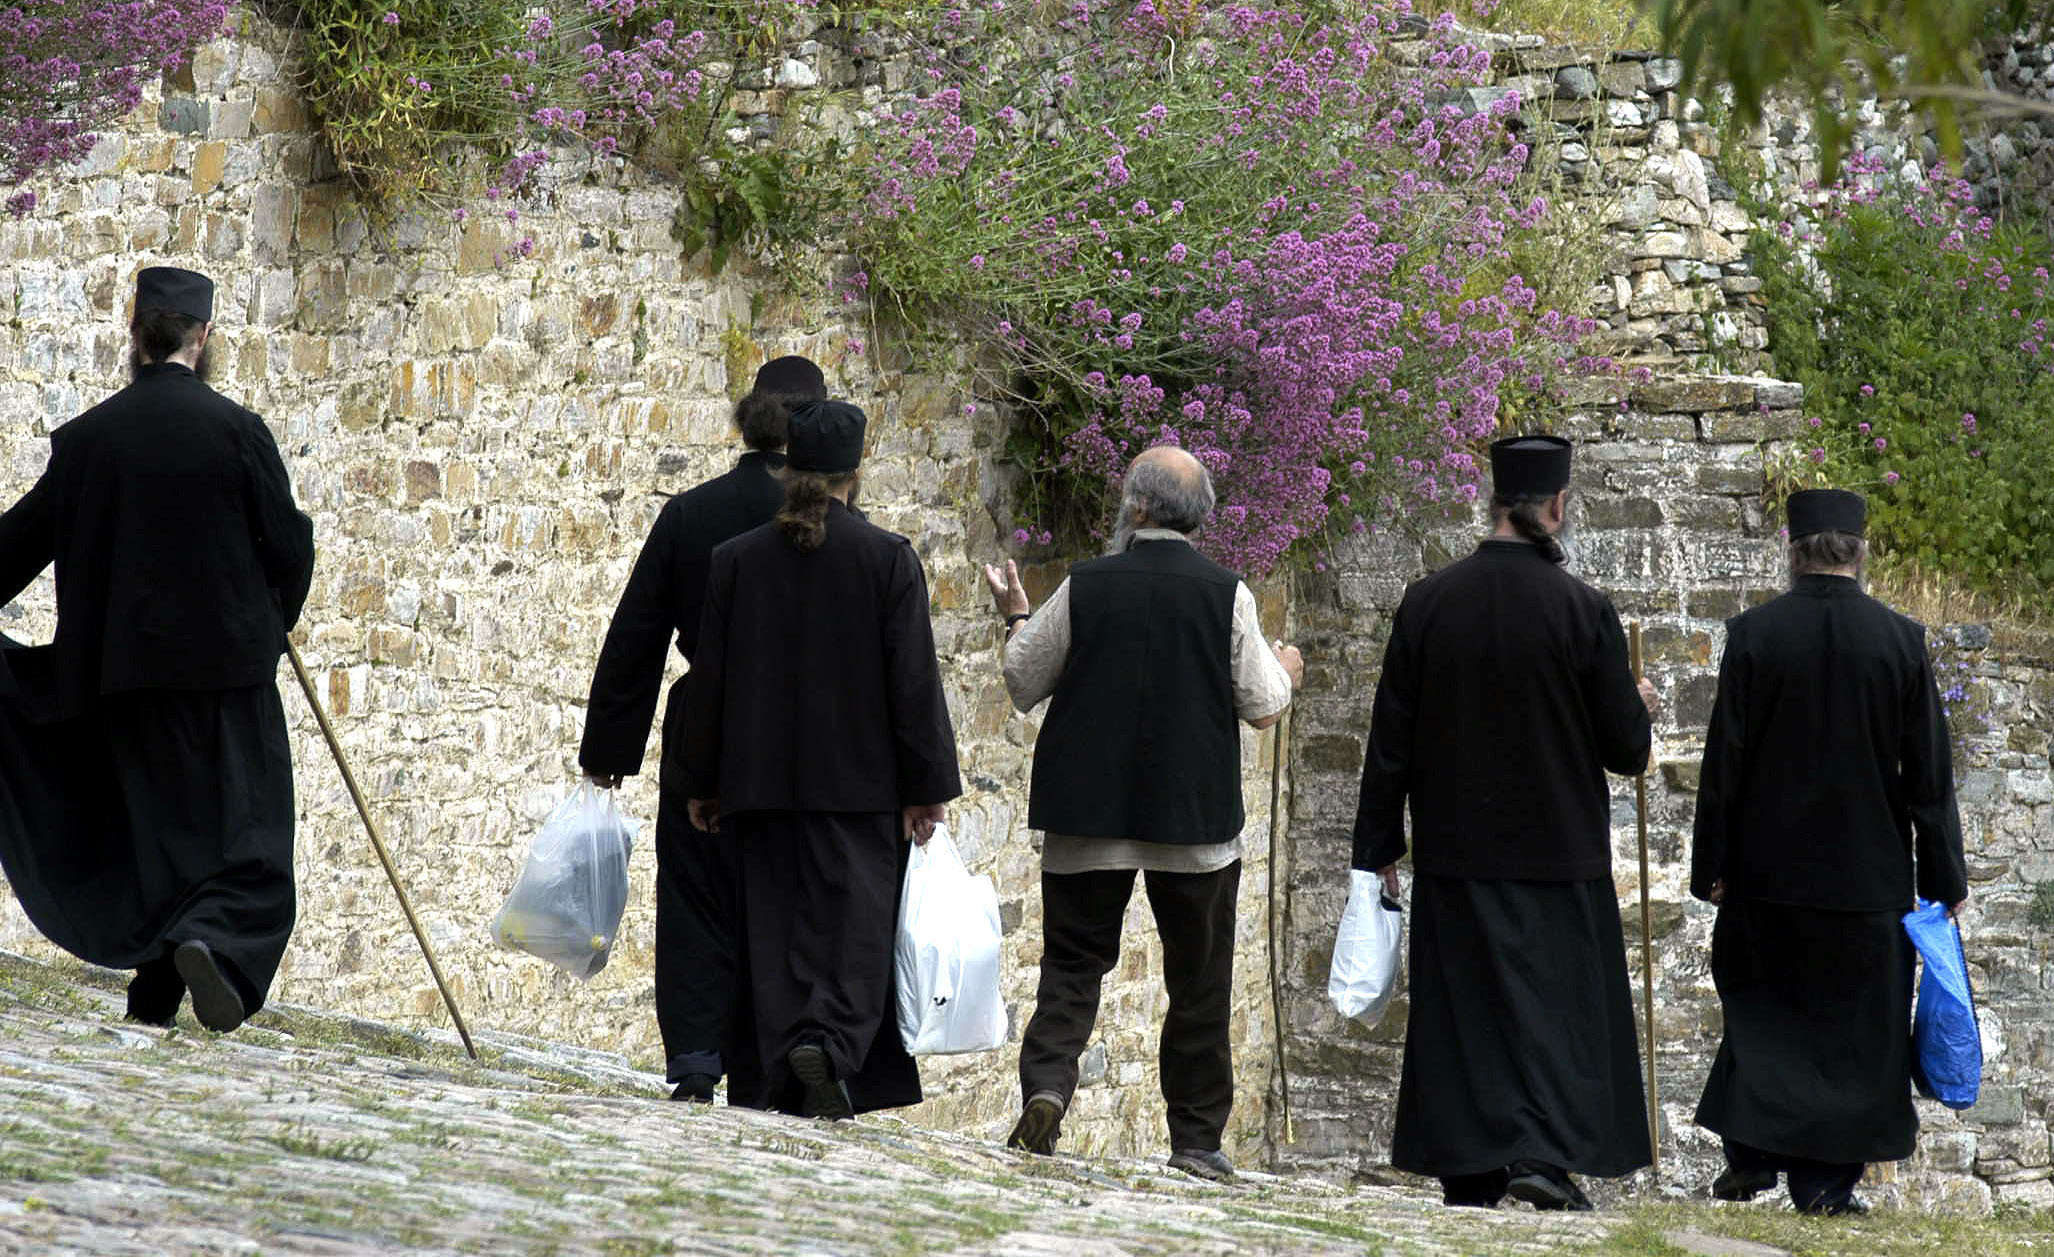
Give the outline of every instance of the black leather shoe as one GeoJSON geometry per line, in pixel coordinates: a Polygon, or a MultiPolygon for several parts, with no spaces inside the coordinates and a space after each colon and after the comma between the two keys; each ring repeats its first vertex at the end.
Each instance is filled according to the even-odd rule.
{"type": "Polygon", "coordinates": [[[1168,1167],[1197,1177],[1216,1182],[1230,1182],[1237,1176],[1234,1167],[1220,1150],[1177,1149],[1173,1151],[1167,1162],[1168,1167]]]}
{"type": "Polygon", "coordinates": [[[694,1073],[684,1076],[672,1094],[671,1100],[709,1104],[714,1102],[718,1079],[711,1075],[694,1073]]]}
{"type": "Polygon", "coordinates": [[[1559,1167],[1535,1161],[1524,1160],[1511,1165],[1506,1194],[1532,1205],[1539,1211],[1591,1211],[1595,1208],[1568,1173],[1559,1167]]]}
{"type": "Polygon", "coordinates": [[[833,1064],[823,1045],[817,1042],[805,1042],[792,1049],[787,1058],[790,1069],[805,1089],[802,1112],[808,1118],[836,1121],[851,1120],[854,1116],[853,1104],[845,1084],[836,1078],[833,1064]]]}
{"type": "Polygon", "coordinates": [[[171,1027],[185,995],[185,984],[168,956],[139,968],[127,987],[126,1016],[128,1020],[163,1028],[171,1027]]]}
{"type": "Polygon", "coordinates": [[[1871,1206],[1862,1199],[1850,1195],[1847,1199],[1809,1208],[1800,1209],[1800,1212],[1815,1216],[1836,1217],[1859,1217],[1868,1215],[1871,1211],[1871,1206]]]}
{"type": "Polygon", "coordinates": [[[1741,1203],[1751,1201],[1762,1192],[1774,1189],[1779,1181],[1777,1172],[1769,1170],[1744,1170],[1730,1166],[1714,1180],[1711,1190],[1714,1197],[1720,1200],[1741,1203]]]}
{"type": "Polygon", "coordinates": [[[174,953],[174,963],[190,994],[194,1015],[203,1027],[219,1033],[226,1033],[237,1029],[247,1017],[247,1011],[239,994],[206,943],[195,939],[178,945],[174,953]]]}
{"type": "Polygon", "coordinates": [[[1037,1092],[1027,1100],[1021,1116],[1006,1141],[1006,1147],[1038,1155],[1052,1155],[1060,1137],[1062,1120],[1066,1112],[1066,1104],[1053,1092],[1037,1092]]]}

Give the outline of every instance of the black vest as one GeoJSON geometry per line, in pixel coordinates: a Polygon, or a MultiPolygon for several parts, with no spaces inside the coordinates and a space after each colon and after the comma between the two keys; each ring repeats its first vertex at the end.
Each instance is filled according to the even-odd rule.
{"type": "Polygon", "coordinates": [[[1126,553],[1078,564],[1070,573],[1071,643],[1065,666],[1040,732],[1033,765],[1029,823],[1033,829],[1070,836],[1127,838],[1175,844],[1213,844],[1233,839],[1243,827],[1239,738],[1231,669],[1233,607],[1239,579],[1181,541],[1140,542],[1126,553]]]}

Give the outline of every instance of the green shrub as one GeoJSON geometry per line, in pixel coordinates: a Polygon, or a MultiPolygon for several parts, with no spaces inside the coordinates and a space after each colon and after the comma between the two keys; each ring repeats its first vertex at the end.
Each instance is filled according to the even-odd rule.
{"type": "Polygon", "coordinates": [[[1770,349],[1782,374],[1803,383],[1813,430],[1788,478],[1795,484],[1833,484],[1869,495],[1872,539],[1889,557],[1980,590],[2046,604],[2054,593],[2054,355],[2048,352],[2049,320],[2054,318],[2049,241],[2026,226],[1995,223],[1975,208],[1967,184],[1940,176],[1920,186],[1885,185],[1874,164],[1851,159],[1842,182],[1824,196],[1815,214],[1795,216],[1755,234],[1753,255],[1770,309],[1770,349]]]}

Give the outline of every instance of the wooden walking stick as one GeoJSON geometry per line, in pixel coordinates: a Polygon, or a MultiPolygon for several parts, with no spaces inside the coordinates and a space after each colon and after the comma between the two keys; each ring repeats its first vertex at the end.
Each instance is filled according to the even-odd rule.
{"type": "MultiPolygon", "coordinates": [[[[1649,1131],[1651,1144],[1651,1170],[1658,1178],[1660,1169],[1659,1134],[1659,1110],[1656,1063],[1657,1046],[1653,981],[1652,930],[1649,881],[1650,875],[1648,833],[1647,774],[1645,768],[1635,779],[1638,828],[1644,1003],[1646,1030],[1646,1075],[1649,1131]]],[[[1644,679],[1641,626],[1636,620],[1630,630],[1631,665],[1636,683],[1644,679]]],[[[1652,750],[1648,767],[1652,767],[1652,750]]]]}
{"type": "Polygon", "coordinates": [[[1275,727],[1272,751],[1272,766],[1269,813],[1268,920],[1269,967],[1272,999],[1274,1052],[1286,1144],[1295,1143],[1284,1041],[1283,1006],[1277,926],[1277,893],[1279,874],[1278,837],[1282,766],[1284,761],[1289,713],[1288,706],[1275,727]]]}
{"type": "Polygon", "coordinates": [[[415,913],[397,870],[348,763],[328,717],[317,695],[311,679],[295,647],[287,640],[286,654],[340,772],[343,781],[368,832],[372,845],[397,896],[402,910],[425,959],[469,1058],[478,1061],[479,1056],[431,945],[415,913]]]}

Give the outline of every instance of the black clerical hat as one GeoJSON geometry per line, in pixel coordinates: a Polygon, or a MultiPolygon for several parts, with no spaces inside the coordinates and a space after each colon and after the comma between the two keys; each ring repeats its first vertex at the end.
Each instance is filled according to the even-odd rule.
{"type": "Polygon", "coordinates": [[[754,380],[753,391],[761,393],[779,393],[825,400],[827,393],[823,372],[817,365],[803,356],[787,355],[769,361],[759,368],[754,380]]]}
{"type": "Polygon", "coordinates": [[[1789,537],[1793,540],[1825,532],[1839,532],[1859,537],[1865,534],[1866,502],[1860,494],[1845,490],[1799,490],[1789,496],[1786,506],[1789,537]]]}
{"type": "Polygon", "coordinates": [[[211,322],[215,285],[209,278],[194,271],[171,267],[147,267],[138,272],[135,308],[139,311],[146,308],[157,308],[184,314],[203,322],[211,322]]]}
{"type": "Polygon", "coordinates": [[[861,462],[867,421],[865,413],[853,404],[833,399],[806,402],[791,413],[786,451],[786,466],[794,471],[836,475],[854,472],[861,462]]]}
{"type": "Polygon", "coordinates": [[[1494,495],[1507,498],[1552,496],[1567,487],[1570,481],[1571,443],[1563,438],[1547,435],[1534,435],[1501,439],[1491,444],[1490,453],[1494,495]]]}

